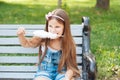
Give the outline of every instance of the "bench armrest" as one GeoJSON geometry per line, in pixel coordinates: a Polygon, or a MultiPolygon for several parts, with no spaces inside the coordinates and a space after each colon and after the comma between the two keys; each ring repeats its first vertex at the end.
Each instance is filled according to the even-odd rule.
{"type": "Polygon", "coordinates": [[[97,68],[95,60],[95,56],[90,52],[90,30],[91,30],[89,22],[89,17],[84,17],[82,18],[83,32],[83,76],[85,80],[95,80],[96,78],[97,68]]]}
{"type": "Polygon", "coordinates": [[[96,65],[95,56],[91,53],[84,53],[84,57],[83,55],[85,62],[86,60],[87,67],[89,68],[89,72],[93,73],[96,72],[96,65]]]}

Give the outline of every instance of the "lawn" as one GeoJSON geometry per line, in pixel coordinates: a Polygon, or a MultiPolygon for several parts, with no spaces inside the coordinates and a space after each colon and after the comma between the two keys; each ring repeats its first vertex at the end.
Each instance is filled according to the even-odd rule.
{"type": "MultiPolygon", "coordinates": [[[[104,10],[96,8],[95,7],[96,0],[64,0],[62,6],[69,14],[71,22],[71,24],[80,24],[81,22],[81,17],[84,16],[89,16],[90,18],[90,23],[92,28],[91,35],[91,50],[94,54],[96,57],[97,64],[98,68],[98,76],[97,80],[117,80],[117,78],[120,79],[120,37],[120,26],[119,28],[120,22],[120,1],[118,0],[110,0],[110,9],[108,10],[104,10]]],[[[57,0],[1,0],[0,3],[0,24],[44,24],[45,22],[45,14],[54,9],[57,7],[57,0]]]]}

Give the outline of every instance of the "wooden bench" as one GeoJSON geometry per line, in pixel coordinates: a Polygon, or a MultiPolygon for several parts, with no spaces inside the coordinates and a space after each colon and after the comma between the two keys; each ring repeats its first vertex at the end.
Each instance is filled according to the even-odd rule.
{"type": "MultiPolygon", "coordinates": [[[[29,37],[33,36],[32,32],[35,30],[45,29],[44,28],[45,25],[37,24],[38,25],[28,24],[21,25],[19,24],[1,24],[0,27],[0,80],[32,80],[34,78],[34,74],[35,74],[37,70],[37,66],[35,65],[38,61],[38,48],[24,48],[21,46],[17,37],[16,30],[17,32],[18,27],[22,27],[21,26],[25,28],[27,32],[26,31],[26,36],[29,37]]],[[[89,35],[87,35],[91,32],[88,29],[89,26],[85,27],[85,25],[72,25],[71,23],[71,28],[72,34],[76,44],[77,48],[77,60],[78,66],[81,72],[81,78],[75,79],[78,80],[95,80],[95,78],[91,79],[87,79],[89,76],[89,72],[93,73],[93,77],[95,77],[96,68],[95,65],[94,57],[91,58],[91,54],[88,58],[89,53],[88,55],[90,49],[89,46],[90,41],[89,40],[89,35]],[[86,29],[86,33],[85,31],[86,29]]],[[[84,24],[88,24],[84,21],[84,19],[86,19],[87,18],[83,18],[83,22],[84,24]]]]}

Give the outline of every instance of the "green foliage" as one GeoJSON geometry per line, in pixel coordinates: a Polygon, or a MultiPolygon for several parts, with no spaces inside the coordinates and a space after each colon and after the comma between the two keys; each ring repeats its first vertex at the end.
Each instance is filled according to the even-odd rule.
{"type": "MultiPolygon", "coordinates": [[[[62,8],[66,10],[70,16],[71,24],[80,24],[81,22],[81,17],[84,16],[89,16],[92,29],[91,32],[91,49],[94,54],[96,57],[97,64],[98,68],[98,79],[96,80],[116,80],[120,79],[120,37],[120,27],[119,29],[120,23],[120,8],[119,10],[120,5],[120,1],[118,0],[110,0],[110,9],[106,11],[106,10],[99,9],[94,7],[96,2],[96,0],[63,0],[65,1],[61,0],[63,1],[62,6],[62,8]]],[[[24,0],[27,2],[25,2],[21,0],[17,0],[18,2],[14,1],[16,0],[11,0],[14,2],[9,2],[9,0],[1,0],[0,5],[0,24],[43,24],[45,23],[45,19],[44,15],[57,7],[57,0],[24,0]],[[2,1],[6,1],[7,2],[2,2],[2,1]]]]}
{"type": "Polygon", "coordinates": [[[41,24],[45,23],[45,14],[48,13],[49,10],[54,10],[52,9],[56,6],[51,6],[49,9],[49,6],[39,5],[31,5],[17,4],[10,3],[0,2],[0,11],[1,9],[0,14],[0,23],[3,24],[38,24],[43,23],[41,24]]]}
{"type": "Polygon", "coordinates": [[[120,75],[120,74],[118,74],[120,71],[120,66],[118,65],[120,65],[119,60],[120,62],[120,55],[119,57],[120,53],[119,54],[118,49],[115,47],[113,50],[113,51],[108,50],[107,52],[106,48],[105,50],[103,46],[99,46],[99,47],[96,52],[96,54],[95,54],[97,58],[98,68],[98,79],[101,79],[99,80],[104,79],[110,80],[108,79],[112,78],[110,77],[114,75],[117,76],[115,75],[120,75]],[[117,69],[117,72],[114,68],[117,66],[119,66],[117,69]]]}

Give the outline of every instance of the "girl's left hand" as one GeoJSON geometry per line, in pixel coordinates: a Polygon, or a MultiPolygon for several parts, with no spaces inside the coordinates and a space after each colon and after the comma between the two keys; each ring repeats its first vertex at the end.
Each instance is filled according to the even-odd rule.
{"type": "Polygon", "coordinates": [[[72,79],[73,75],[73,71],[70,69],[66,71],[65,78],[62,80],[74,80],[72,79]]]}

